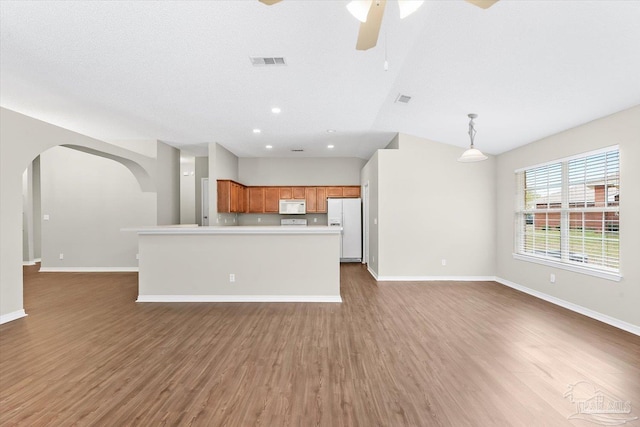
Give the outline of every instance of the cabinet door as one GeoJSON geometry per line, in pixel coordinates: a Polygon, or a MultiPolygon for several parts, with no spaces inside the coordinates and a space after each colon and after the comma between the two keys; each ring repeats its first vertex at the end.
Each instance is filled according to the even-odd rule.
{"type": "Polygon", "coordinates": [[[348,198],[356,198],[360,197],[360,186],[346,186],[344,187],[343,188],[343,197],[348,198]]]}
{"type": "Polygon", "coordinates": [[[282,199],[292,199],[292,188],[290,187],[279,187],[279,198],[282,199]]]}
{"type": "Polygon", "coordinates": [[[304,199],[306,198],[306,194],[305,187],[292,187],[292,199],[304,199]]]}
{"type": "Polygon", "coordinates": [[[265,187],[264,204],[264,212],[271,213],[279,213],[279,205],[280,189],[277,187],[265,187]]]}
{"type": "Polygon", "coordinates": [[[249,200],[248,213],[264,213],[264,205],[265,187],[249,187],[248,190],[249,196],[249,200]]]}
{"type": "Polygon", "coordinates": [[[326,213],[327,211],[327,195],[326,188],[324,187],[317,187],[316,190],[316,212],[321,213],[326,213]]]}
{"type": "Polygon", "coordinates": [[[327,195],[327,197],[343,197],[343,187],[326,187],[327,195]]]}
{"type": "Polygon", "coordinates": [[[243,185],[233,182],[232,183],[231,199],[230,202],[231,208],[231,212],[236,213],[241,213],[245,211],[245,188],[243,185]]]}
{"type": "Polygon", "coordinates": [[[316,187],[305,187],[306,210],[307,213],[313,213],[317,212],[317,191],[316,187]]]}
{"type": "Polygon", "coordinates": [[[230,213],[230,203],[231,183],[230,181],[222,180],[217,180],[217,206],[218,212],[223,213],[230,213]]]}

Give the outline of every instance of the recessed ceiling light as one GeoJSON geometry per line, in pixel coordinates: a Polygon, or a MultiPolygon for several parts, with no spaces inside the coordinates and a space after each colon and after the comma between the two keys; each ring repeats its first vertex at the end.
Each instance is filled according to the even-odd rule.
{"type": "Polygon", "coordinates": [[[274,147],[271,145],[266,145],[265,148],[267,149],[271,149],[274,147]]]}
{"type": "Polygon", "coordinates": [[[330,133],[334,133],[337,131],[334,129],[327,129],[327,131],[325,132],[330,133]]]}
{"type": "Polygon", "coordinates": [[[257,129],[253,129],[253,133],[257,134],[261,133],[261,130],[256,128],[257,129]]]}
{"type": "Polygon", "coordinates": [[[334,147],[335,146],[331,144],[326,147],[329,149],[333,149],[334,147]]]}
{"type": "Polygon", "coordinates": [[[277,114],[279,114],[281,111],[282,110],[278,107],[274,107],[271,109],[272,113],[277,114]]]}

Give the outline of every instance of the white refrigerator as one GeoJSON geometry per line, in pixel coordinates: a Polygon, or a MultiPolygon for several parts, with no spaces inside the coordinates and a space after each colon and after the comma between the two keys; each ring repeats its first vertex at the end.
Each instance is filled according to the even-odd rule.
{"type": "Polygon", "coordinates": [[[341,262],[361,262],[362,258],[362,203],[360,198],[329,198],[327,202],[328,226],[338,226],[343,228],[341,242],[341,251],[340,258],[341,262]]]}

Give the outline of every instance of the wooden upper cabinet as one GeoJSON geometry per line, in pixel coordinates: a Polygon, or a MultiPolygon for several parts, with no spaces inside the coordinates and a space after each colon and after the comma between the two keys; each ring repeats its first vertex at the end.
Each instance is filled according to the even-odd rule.
{"type": "Polygon", "coordinates": [[[316,190],[316,212],[319,213],[326,213],[327,211],[327,201],[326,188],[324,187],[317,187],[316,190]]]}
{"type": "Polygon", "coordinates": [[[305,188],[307,187],[292,187],[292,199],[305,199],[306,197],[306,193],[305,188]]]}
{"type": "Polygon", "coordinates": [[[328,197],[343,197],[343,187],[335,186],[331,186],[333,187],[326,187],[327,198],[328,197]]]}
{"type": "Polygon", "coordinates": [[[292,188],[290,187],[279,187],[279,199],[292,199],[293,197],[292,192],[292,188]]]}
{"type": "Polygon", "coordinates": [[[317,187],[305,187],[306,213],[317,213],[317,187]]]}
{"type": "Polygon", "coordinates": [[[245,195],[246,187],[240,184],[230,180],[217,180],[217,211],[220,213],[240,213],[245,211],[245,195]]]}
{"type": "Polygon", "coordinates": [[[217,208],[218,212],[226,213],[230,212],[230,202],[231,182],[229,181],[217,180],[217,208]]]}
{"type": "Polygon", "coordinates": [[[290,199],[305,200],[307,213],[327,213],[327,197],[334,197],[355,198],[360,197],[360,186],[344,186],[310,187],[303,186],[287,187],[248,187],[231,180],[217,180],[217,187],[218,213],[279,213],[279,199],[290,199]]]}
{"type": "Polygon", "coordinates": [[[269,213],[278,213],[279,211],[280,187],[264,187],[264,212],[269,213]]]}
{"type": "Polygon", "coordinates": [[[252,213],[265,213],[265,187],[248,187],[248,207],[247,212],[252,213]]]}
{"type": "Polygon", "coordinates": [[[348,198],[356,198],[360,197],[360,186],[346,186],[344,187],[343,188],[343,197],[348,198]]]}

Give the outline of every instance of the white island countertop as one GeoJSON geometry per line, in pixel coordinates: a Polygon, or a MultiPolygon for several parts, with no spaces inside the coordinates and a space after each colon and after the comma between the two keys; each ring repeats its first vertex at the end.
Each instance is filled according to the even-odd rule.
{"type": "Polygon", "coordinates": [[[131,228],[122,229],[122,231],[131,231],[136,232],[141,235],[167,235],[171,234],[186,235],[193,234],[216,235],[251,234],[270,234],[274,235],[293,234],[297,235],[304,234],[340,234],[343,227],[331,226],[202,226],[202,227],[190,225],[183,226],[177,225],[169,226],[158,226],[131,228]]]}

